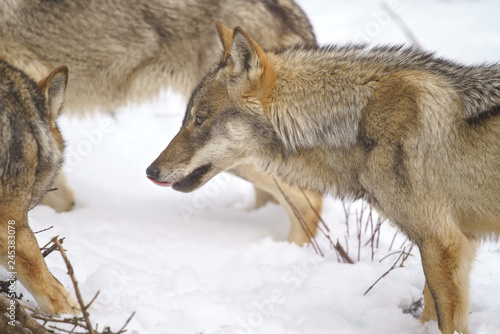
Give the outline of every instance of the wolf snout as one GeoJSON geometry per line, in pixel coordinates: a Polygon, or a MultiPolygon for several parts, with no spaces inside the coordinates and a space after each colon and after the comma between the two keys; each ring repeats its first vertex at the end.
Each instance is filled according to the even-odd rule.
{"type": "Polygon", "coordinates": [[[148,178],[155,180],[158,178],[159,172],[160,172],[158,168],[152,165],[150,165],[146,170],[146,174],[148,178]]]}
{"type": "Polygon", "coordinates": [[[171,182],[166,182],[163,180],[159,180],[161,179],[160,174],[160,170],[153,164],[146,169],[146,174],[149,180],[150,180],[155,184],[164,187],[169,187],[173,185],[175,183],[171,182]]]}

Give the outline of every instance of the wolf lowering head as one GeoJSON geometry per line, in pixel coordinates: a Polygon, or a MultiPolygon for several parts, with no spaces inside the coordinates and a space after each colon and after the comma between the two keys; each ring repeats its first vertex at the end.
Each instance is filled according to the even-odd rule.
{"type": "Polygon", "coordinates": [[[317,212],[321,212],[322,196],[321,192],[304,189],[284,183],[279,177],[272,177],[261,171],[256,172],[255,166],[266,164],[270,157],[278,157],[282,154],[278,136],[270,122],[264,117],[266,104],[271,104],[270,98],[274,81],[274,71],[267,61],[267,57],[261,48],[240,29],[233,31],[217,22],[217,29],[224,48],[221,61],[211,69],[194,91],[188,105],[182,128],[169,146],[147,170],[148,177],[158,185],[171,186],[177,191],[188,192],[197,189],[218,173],[227,170],[250,181],[270,194],[285,207],[291,219],[291,227],[288,240],[301,245],[308,242],[315,233],[318,221],[317,212]],[[284,191],[300,213],[300,220],[281,192],[284,191]]]}
{"type": "Polygon", "coordinates": [[[369,50],[361,46],[311,48],[295,47],[266,53],[240,28],[232,30],[217,22],[217,27],[224,49],[221,61],[209,71],[192,94],[181,129],[165,150],[147,170],[147,176],[155,182],[185,192],[196,190],[216,174],[246,161],[253,161],[259,168],[301,187],[344,197],[365,199],[382,215],[388,218],[419,246],[426,280],[423,320],[437,320],[442,333],[469,333],[468,322],[469,305],[468,292],[469,273],[477,244],[482,238],[500,235],[500,65],[462,66],[411,48],[380,47],[369,50]]]}
{"type": "MultiPolygon", "coordinates": [[[[338,147],[351,145],[356,141],[359,116],[359,104],[366,102],[369,86],[359,90],[348,84],[342,86],[342,79],[329,77],[328,68],[324,68],[321,63],[307,63],[308,55],[314,51],[304,47],[299,57],[286,59],[287,55],[293,55],[294,48],[281,52],[266,52],[239,27],[231,30],[217,21],[217,29],[224,49],[221,60],[202,80],[192,94],[181,129],[166,149],[147,170],[147,176],[159,185],[170,186],[177,190],[186,192],[195,190],[217,174],[247,161],[255,162],[260,168],[269,172],[275,171],[287,180],[306,188],[314,188],[321,192],[333,190],[327,181],[301,178],[303,182],[298,182],[297,177],[279,167],[289,162],[289,156],[298,154],[305,158],[312,158],[317,162],[323,162],[326,157],[322,154],[311,155],[313,149],[323,145],[338,147]],[[318,93],[322,95],[321,99],[316,98],[318,93]],[[332,103],[332,97],[338,101],[332,103]]],[[[296,161],[298,169],[309,168],[300,161],[296,161]]],[[[329,56],[325,53],[321,62],[328,62],[329,56]]]]}
{"type": "Polygon", "coordinates": [[[243,162],[257,149],[273,143],[277,138],[270,124],[262,119],[263,108],[262,103],[267,99],[274,80],[272,68],[266,71],[265,54],[257,44],[248,42],[252,40],[240,29],[235,30],[233,40],[233,31],[218,22],[217,26],[224,48],[224,54],[221,62],[211,69],[194,91],[188,105],[181,129],[169,145],[147,170],[147,176],[159,185],[170,186],[179,191],[190,192],[200,187],[214,176],[243,162]]]}

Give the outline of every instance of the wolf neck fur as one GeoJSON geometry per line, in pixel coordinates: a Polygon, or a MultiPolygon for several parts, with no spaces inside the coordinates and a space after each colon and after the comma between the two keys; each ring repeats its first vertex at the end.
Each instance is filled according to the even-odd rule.
{"type": "MultiPolygon", "coordinates": [[[[377,108],[373,108],[374,101],[380,99],[381,87],[385,85],[387,92],[387,82],[393,82],[393,86],[399,86],[398,75],[394,76],[384,65],[364,59],[353,60],[351,53],[360,51],[349,50],[340,54],[331,50],[300,50],[299,54],[292,49],[281,54],[269,54],[276,73],[275,88],[265,113],[276,134],[276,142],[266,146],[267,155],[261,155],[263,161],[262,166],[271,173],[275,173],[292,183],[345,198],[357,198],[366,197],[366,192],[360,181],[360,173],[365,167],[368,158],[377,141],[374,137],[383,134],[375,133],[365,133],[363,118],[367,111],[376,112],[377,108]],[[313,166],[327,165],[329,169],[323,169],[320,174],[313,166]]],[[[395,129],[384,128],[382,132],[397,131],[398,122],[386,125],[395,129]]],[[[400,106],[396,103],[394,107],[396,113],[400,106]]],[[[402,124],[412,121],[401,120],[402,124]]],[[[386,114],[391,113],[385,109],[386,114]]]]}
{"type": "Polygon", "coordinates": [[[299,147],[308,148],[324,145],[335,148],[348,147],[355,143],[362,109],[368,101],[370,94],[369,78],[356,77],[348,67],[335,63],[332,59],[322,60],[318,51],[310,51],[307,56],[310,61],[305,63],[302,59],[286,53],[278,56],[271,55],[271,60],[274,64],[276,79],[267,114],[280,138],[287,149],[296,152],[299,147]]]}

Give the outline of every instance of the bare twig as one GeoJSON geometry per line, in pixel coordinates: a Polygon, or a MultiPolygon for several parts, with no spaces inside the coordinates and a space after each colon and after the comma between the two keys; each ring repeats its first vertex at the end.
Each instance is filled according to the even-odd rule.
{"type": "Polygon", "coordinates": [[[0,294],[0,332],[3,334],[8,334],[27,333],[26,329],[29,330],[29,333],[38,334],[50,334],[42,325],[37,322],[27,314],[23,306],[19,302],[15,301],[15,321],[16,327],[7,323],[12,320],[8,318],[6,314],[8,309],[12,305],[11,303],[12,299],[8,299],[8,298],[0,294]]]}
{"type": "Polygon", "coordinates": [[[55,226],[51,226],[49,227],[32,233],[35,234],[36,234],[44,232],[49,230],[53,228],[55,226]]]}
{"type": "MultiPolygon", "coordinates": [[[[371,234],[372,232],[372,237],[363,245],[366,246],[371,243],[373,243],[376,235],[380,236],[380,229],[382,220],[379,218],[375,227],[375,229],[373,229],[373,223],[372,225],[372,229],[371,234]]],[[[377,239],[376,247],[374,248],[378,248],[379,246],[379,239],[377,239]]]]}
{"type": "MultiPolygon", "coordinates": [[[[407,259],[411,254],[411,252],[414,246],[414,243],[412,242],[408,251],[403,257],[401,262],[400,267],[403,267],[405,262],[407,259]]],[[[403,252],[404,254],[404,249],[403,252]]]]}
{"type": "Polygon", "coordinates": [[[391,8],[384,2],[383,1],[382,5],[386,11],[388,11],[391,16],[395,19],[396,24],[400,27],[403,32],[410,40],[415,47],[421,50],[423,50],[421,44],[418,40],[413,32],[399,15],[391,8]]]}
{"type": "Polygon", "coordinates": [[[358,248],[358,259],[357,257],[358,262],[360,261],[361,245],[361,240],[362,226],[362,222],[363,210],[364,206],[362,206],[360,211],[360,216],[358,216],[358,211],[356,208],[356,226],[357,230],[358,248]]]}
{"type": "Polygon", "coordinates": [[[390,245],[389,250],[390,252],[392,248],[395,241],[396,237],[398,233],[398,231],[395,231],[394,236],[390,245]]]}
{"type": "Polygon", "coordinates": [[[404,250],[397,259],[395,263],[393,264],[389,270],[388,270],[380,277],[365,291],[363,295],[366,295],[380,280],[386,276],[393,270],[399,267],[396,267],[397,264],[403,255],[404,254],[404,250]]]}
{"type": "Polygon", "coordinates": [[[348,236],[346,235],[344,235],[346,244],[346,254],[349,254],[349,245],[348,236]]]}
{"type": "MultiPolygon", "coordinates": [[[[318,219],[317,227],[320,232],[326,237],[330,244],[333,249],[335,249],[337,256],[340,256],[344,262],[349,263],[354,263],[347,254],[343,248],[338,241],[334,243],[330,236],[330,230],[325,222],[321,216],[313,205],[305,192],[302,188],[301,191],[306,200],[318,219]]],[[[324,256],[318,243],[299,211],[294,204],[287,194],[285,194],[283,190],[276,180],[273,178],[274,182],[289,205],[294,213],[304,231],[309,238],[313,248],[319,255],[324,256]]]]}
{"type": "MultiPolygon", "coordinates": [[[[45,248],[51,243],[54,242],[51,240],[47,245],[41,248],[42,250],[45,249],[43,252],[42,251],[42,255],[44,258],[50,254],[55,250],[58,248],[56,244],[55,243],[50,247],[46,249],[45,248]]],[[[62,244],[63,243],[65,238],[62,238],[58,239],[60,244],[62,244]]],[[[53,238],[57,239],[59,237],[57,236],[53,238]]]]}
{"type": "Polygon", "coordinates": [[[298,220],[301,225],[302,228],[310,240],[310,243],[313,248],[319,255],[324,256],[323,252],[321,250],[317,241],[307,225],[307,224],[302,216],[293,202],[289,197],[283,190],[279,184],[273,176],[273,179],[277,187],[281,193],[292,210],[295,216],[298,220]]]}
{"type": "Polygon", "coordinates": [[[330,230],[326,223],[316,209],[312,204],[306,193],[301,189],[302,194],[306,199],[310,207],[318,218],[321,225],[318,224],[317,228],[326,237],[330,244],[333,249],[335,249],[337,256],[341,257],[345,263],[353,264],[354,262],[347,254],[346,252],[340,244],[338,240],[335,244],[330,236],[330,230]]]}
{"type": "Polygon", "coordinates": [[[396,251],[391,253],[390,253],[380,259],[379,262],[380,263],[387,258],[395,254],[401,253],[404,251],[396,251]]]}
{"type": "MultiPolygon", "coordinates": [[[[302,188],[300,190],[307,201],[310,207],[313,211],[321,223],[324,229],[328,232],[330,232],[329,228],[321,216],[311,202],[309,198],[302,188]]],[[[320,228],[320,226],[317,227],[320,228]]]]}
{"type": "Polygon", "coordinates": [[[125,332],[127,331],[125,329],[128,324],[131,320],[135,314],[135,310],[130,316],[122,327],[118,332],[118,334],[125,332]]]}
{"type": "Polygon", "coordinates": [[[53,238],[52,240],[59,250],[65,262],[68,269],[68,274],[72,280],[76,295],[84,318],[86,323],[89,334],[95,334],[90,321],[89,316],[81,295],[80,291],[78,287],[78,283],[75,277],[73,268],[70,262],[67,257],[65,252],[61,244],[57,238],[53,238]]]}
{"type": "Polygon", "coordinates": [[[344,260],[344,262],[351,264],[355,263],[354,262],[345,251],[341,245],[340,244],[338,240],[335,246],[335,248],[340,255],[344,260]]]}
{"type": "MultiPolygon", "coordinates": [[[[80,324],[80,322],[84,319],[80,317],[75,317],[59,319],[54,316],[45,314],[35,313],[33,315],[32,313],[32,317],[39,320],[43,320],[44,322],[48,322],[61,323],[70,324],[84,328],[85,328],[85,324],[80,324]]],[[[30,309],[34,312],[36,312],[36,310],[30,309]]]]}
{"type": "Polygon", "coordinates": [[[348,209],[346,206],[345,201],[342,201],[342,205],[344,210],[345,216],[346,228],[346,232],[348,238],[349,236],[349,218],[350,206],[348,209]]]}
{"type": "Polygon", "coordinates": [[[370,209],[370,219],[371,235],[372,235],[370,239],[371,239],[371,261],[374,261],[374,256],[375,252],[374,245],[375,233],[377,232],[374,232],[373,221],[372,216],[372,212],[370,209]]]}
{"type": "Polygon", "coordinates": [[[100,291],[98,291],[90,302],[87,304],[86,309],[90,308],[90,307],[92,304],[96,299],[100,293],[100,291]]]}
{"type": "Polygon", "coordinates": [[[31,333],[36,334],[62,333],[83,334],[120,334],[126,332],[125,328],[133,317],[135,312],[129,317],[121,329],[117,332],[113,332],[109,327],[105,327],[103,332],[97,332],[97,326],[93,329],[89,318],[87,310],[100,293],[98,292],[87,306],[84,305],[74,274],[74,270],[63,249],[61,244],[62,240],[55,237],[50,241],[54,243],[56,249],[59,249],[68,269],[68,273],[73,283],[78,301],[81,309],[83,313],[83,317],[76,316],[62,319],[56,316],[42,313],[26,305],[22,305],[16,300],[15,318],[16,326],[12,326],[7,323],[11,320],[4,314],[11,302],[5,297],[0,294],[0,333],[5,334],[31,333]],[[64,324],[73,326],[70,330],[61,328],[53,324],[64,324]],[[29,310],[29,313],[24,310],[29,310]]]}
{"type": "Polygon", "coordinates": [[[77,334],[88,334],[84,332],[75,332],[75,327],[70,330],[63,329],[52,325],[48,327],[50,328],[64,333],[77,334]]]}
{"type": "Polygon", "coordinates": [[[394,269],[403,267],[406,260],[411,254],[414,245],[412,242],[409,249],[407,253],[405,248],[404,247],[397,259],[394,263],[389,270],[388,270],[374,283],[370,286],[370,288],[365,291],[364,295],[366,295],[379,281],[390,273],[394,269]],[[400,260],[402,261],[398,267],[397,265],[400,260]]]}
{"type": "Polygon", "coordinates": [[[377,233],[377,241],[376,245],[377,249],[379,248],[379,244],[381,231],[381,227],[384,221],[379,217],[377,221],[377,225],[376,229],[377,233]]]}

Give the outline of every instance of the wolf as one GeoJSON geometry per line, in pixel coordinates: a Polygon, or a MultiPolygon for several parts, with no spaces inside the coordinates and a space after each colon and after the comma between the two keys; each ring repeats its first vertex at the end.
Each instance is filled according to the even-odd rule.
{"type": "MultiPolygon", "coordinates": [[[[163,88],[168,87],[188,97],[202,76],[219,58],[219,40],[213,28],[213,22],[218,19],[235,25],[239,22],[244,22],[249,32],[258,38],[265,49],[275,49],[300,43],[314,45],[316,41],[311,24],[302,10],[293,0],[189,0],[183,1],[167,0],[131,1],[123,0],[110,1],[102,0],[45,1],[37,0],[4,0],[0,5],[0,55],[13,65],[23,70],[36,80],[40,80],[51,68],[64,63],[70,68],[72,74],[67,87],[65,110],[81,115],[84,111],[100,109],[108,113],[130,101],[140,101],[155,95],[163,88]]],[[[309,237],[315,234],[318,217],[322,207],[322,194],[312,191],[304,191],[277,180],[304,220],[302,225],[272,179],[256,170],[251,161],[234,168],[231,172],[253,183],[256,187],[257,207],[262,205],[269,199],[275,199],[285,207],[291,219],[291,230],[288,240],[301,244],[309,241],[309,237]],[[302,232],[304,223],[306,228],[310,233],[302,232]]],[[[74,203],[74,197],[62,174],[56,181],[58,192],[50,193],[44,201],[59,211],[69,211],[74,203]]]]}
{"type": "Polygon", "coordinates": [[[31,293],[42,310],[53,314],[66,313],[78,314],[79,308],[66,289],[49,271],[42,256],[35,237],[28,224],[28,210],[36,205],[50,188],[62,164],[64,143],[56,123],[57,118],[62,108],[68,75],[68,69],[64,66],[57,68],[37,84],[22,71],[0,59],[0,261],[31,293]]]}
{"type": "Polygon", "coordinates": [[[423,321],[437,320],[442,333],[469,333],[468,323],[469,303],[468,295],[469,273],[478,242],[486,238],[497,238],[500,234],[500,65],[463,66],[410,47],[375,47],[370,49],[362,45],[315,47],[292,47],[277,51],[266,51],[240,27],[232,29],[217,21],[217,28],[223,47],[222,58],[203,78],[191,96],[180,131],[146,171],[149,178],[182,191],[194,191],[217,174],[247,161],[255,162],[257,168],[294,185],[348,199],[364,199],[419,246],[426,281],[423,321]]]}

